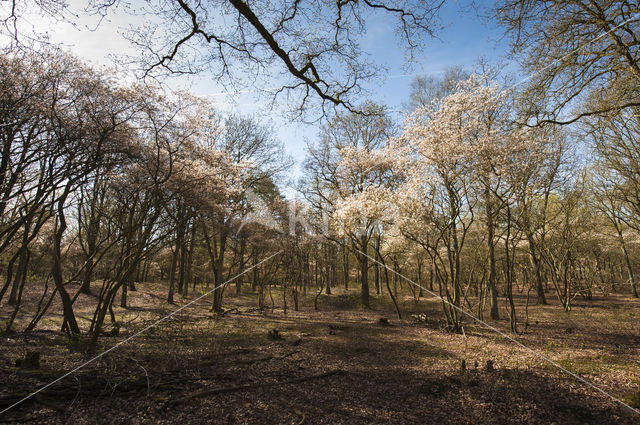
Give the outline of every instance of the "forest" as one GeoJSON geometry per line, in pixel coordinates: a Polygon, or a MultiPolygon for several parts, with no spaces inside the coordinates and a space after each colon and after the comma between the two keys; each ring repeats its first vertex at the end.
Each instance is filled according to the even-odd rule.
{"type": "MultiPolygon", "coordinates": [[[[365,84],[381,71],[359,43],[373,15],[395,21],[397,37],[410,58],[422,54],[424,38],[437,37],[441,4],[410,0],[144,1],[153,26],[134,28],[128,37],[140,52],[125,75],[90,63],[40,34],[26,34],[20,23],[28,3],[14,0],[2,14],[0,65],[0,423],[402,423],[639,423],[640,403],[640,7],[626,0],[487,1],[491,24],[500,26],[509,42],[509,58],[521,67],[516,75],[486,58],[444,67],[439,74],[413,76],[400,113],[366,95],[365,84]],[[164,77],[206,71],[234,86],[252,76],[274,75],[278,89],[261,101],[287,105],[287,118],[314,121],[317,138],[307,138],[301,172],[270,121],[259,115],[219,109],[210,99],[186,90],[169,90],[164,77]]],[[[120,2],[91,0],[86,12],[106,17],[120,2]]],[[[66,4],[45,0],[37,8],[64,21],[66,4]]]]}

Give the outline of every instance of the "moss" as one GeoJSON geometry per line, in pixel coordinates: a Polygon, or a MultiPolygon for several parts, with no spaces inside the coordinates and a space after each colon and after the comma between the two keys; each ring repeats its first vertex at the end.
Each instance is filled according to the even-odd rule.
{"type": "Polygon", "coordinates": [[[640,391],[639,391],[623,396],[622,399],[625,403],[634,408],[639,409],[640,409],[640,391]]]}
{"type": "Polygon", "coordinates": [[[558,361],[557,363],[569,371],[578,375],[593,375],[598,373],[600,369],[600,365],[596,362],[591,359],[582,358],[584,359],[566,359],[558,361]]]}

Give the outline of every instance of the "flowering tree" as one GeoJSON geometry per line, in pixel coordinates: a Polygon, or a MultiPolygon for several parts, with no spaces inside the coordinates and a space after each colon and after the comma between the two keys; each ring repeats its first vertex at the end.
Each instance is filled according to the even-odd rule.
{"type": "Polygon", "coordinates": [[[469,142],[475,121],[468,99],[469,93],[457,93],[440,100],[434,100],[428,108],[420,108],[409,117],[401,135],[395,142],[398,148],[407,146],[401,167],[403,174],[403,185],[397,192],[395,222],[402,234],[422,247],[430,258],[442,298],[449,303],[442,302],[449,330],[456,332],[461,331],[461,317],[459,311],[462,295],[460,278],[461,256],[467,232],[473,221],[473,201],[470,190],[471,181],[467,171],[473,154],[469,142]]]}
{"type": "Polygon", "coordinates": [[[376,222],[382,215],[384,204],[379,200],[387,198],[383,183],[389,178],[390,168],[390,154],[385,145],[393,130],[390,119],[383,108],[369,104],[364,107],[368,114],[341,114],[321,129],[321,140],[317,146],[310,145],[305,165],[308,177],[306,196],[314,202],[314,206],[330,217],[331,230],[326,236],[336,241],[343,237],[348,239],[360,264],[361,300],[364,306],[369,306],[369,244],[376,228],[376,222]]]}
{"type": "MultiPolygon", "coordinates": [[[[486,234],[488,272],[487,285],[491,302],[491,316],[495,319],[499,317],[498,306],[496,245],[501,238],[505,240],[506,293],[510,300],[515,245],[518,238],[512,227],[519,215],[515,212],[517,193],[521,200],[533,181],[539,180],[547,168],[541,165],[547,153],[545,140],[531,130],[514,127],[509,118],[507,97],[496,84],[481,75],[474,75],[458,83],[454,92],[445,97],[432,99],[428,106],[417,109],[408,119],[401,137],[394,142],[396,151],[405,150],[404,162],[396,168],[403,172],[402,189],[398,191],[395,221],[404,235],[424,247],[430,258],[444,295],[453,306],[460,306],[461,264],[463,248],[467,233],[478,212],[482,212],[482,221],[486,234]]],[[[456,309],[445,306],[448,323],[453,330],[459,330],[460,323],[456,309]]],[[[515,311],[511,302],[512,327],[515,331],[515,311]]]]}
{"type": "MultiPolygon", "coordinates": [[[[225,189],[209,198],[205,208],[201,209],[199,216],[208,255],[213,269],[215,287],[221,286],[224,281],[225,257],[230,239],[237,244],[237,271],[244,268],[247,234],[244,227],[257,214],[263,214],[266,220],[271,211],[257,211],[261,206],[262,196],[270,198],[274,189],[273,181],[281,171],[289,167],[290,161],[284,153],[282,146],[273,136],[272,130],[259,123],[255,118],[236,116],[231,116],[221,121],[216,134],[210,134],[206,137],[210,144],[210,148],[225,156],[226,171],[218,168],[215,174],[224,178],[227,182],[220,187],[225,189]]],[[[223,286],[214,292],[212,311],[222,312],[223,286]]],[[[228,267],[227,272],[235,271],[236,268],[228,267]]],[[[209,166],[215,166],[214,161],[209,166]]]]}

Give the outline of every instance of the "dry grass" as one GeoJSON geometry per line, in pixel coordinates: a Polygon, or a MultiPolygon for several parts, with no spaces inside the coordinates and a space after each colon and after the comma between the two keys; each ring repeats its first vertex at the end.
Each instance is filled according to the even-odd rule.
{"type": "MultiPolygon", "coordinates": [[[[312,296],[302,298],[301,311],[283,313],[280,291],[274,291],[275,310],[256,311],[256,294],[231,295],[235,288],[227,289],[226,308],[238,308],[220,318],[208,312],[208,301],[201,301],[94,362],[32,399],[0,416],[0,421],[55,423],[474,423],[639,423],[640,416],[482,326],[468,319],[463,336],[443,333],[439,301],[424,299],[416,302],[408,295],[402,298],[403,321],[396,319],[389,298],[374,297],[371,310],[359,308],[356,290],[319,297],[321,311],[314,311],[312,296]],[[291,381],[339,370],[337,374],[296,382],[291,381]],[[272,340],[267,334],[276,328],[284,339],[272,340]],[[182,401],[186,396],[206,392],[210,394],[182,401]],[[390,326],[379,324],[379,317],[388,318],[390,326]],[[487,359],[494,363],[494,371],[486,370],[487,359]],[[467,370],[460,370],[463,359],[467,370]]],[[[640,301],[621,295],[577,301],[574,310],[565,314],[549,294],[550,306],[529,306],[529,330],[514,338],[629,404],[636,402],[640,388],[640,301]]],[[[3,407],[85,361],[82,342],[71,343],[58,332],[60,317],[52,313],[38,332],[3,336],[0,348],[0,395],[3,407]],[[22,370],[14,362],[32,349],[41,352],[42,362],[39,370],[22,370]]],[[[163,285],[142,284],[130,296],[130,309],[115,309],[122,324],[120,337],[101,339],[104,350],[176,308],[165,303],[163,285]]],[[[78,316],[90,318],[93,299],[82,295],[77,304],[78,316]]],[[[508,323],[503,319],[491,324],[507,331],[508,323]]],[[[18,319],[18,328],[29,320],[29,311],[18,319]]],[[[524,298],[517,299],[521,316],[524,298]]],[[[0,314],[6,315],[7,307],[3,305],[0,314]]]]}

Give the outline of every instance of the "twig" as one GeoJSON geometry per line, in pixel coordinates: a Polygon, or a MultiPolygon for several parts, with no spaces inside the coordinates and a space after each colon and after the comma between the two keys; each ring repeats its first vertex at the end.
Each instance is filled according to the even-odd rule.
{"type": "Polygon", "coordinates": [[[298,415],[301,416],[301,420],[298,423],[298,425],[302,425],[305,421],[306,420],[306,416],[304,412],[297,408],[294,408],[294,412],[298,415]]]}
{"type": "Polygon", "coordinates": [[[67,409],[66,409],[55,404],[42,399],[41,397],[34,397],[34,400],[40,404],[59,413],[63,413],[63,414],[67,412],[67,409]]]}
{"type": "Polygon", "coordinates": [[[147,387],[147,397],[151,396],[150,395],[150,382],[148,373],[146,369],[133,357],[128,357],[132,360],[145,372],[147,387]]]}
{"type": "Polygon", "coordinates": [[[280,360],[282,360],[293,355],[298,353],[299,351],[300,350],[295,350],[278,358],[280,360]]]}
{"type": "Polygon", "coordinates": [[[344,370],[339,369],[328,372],[279,382],[257,383],[223,387],[204,391],[180,398],[169,401],[166,405],[174,405],[198,398],[217,394],[228,393],[241,391],[249,389],[269,387],[283,385],[299,383],[311,380],[324,378],[339,374],[346,373],[344,370]]]}

